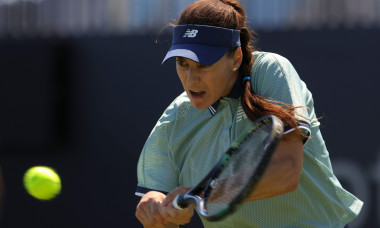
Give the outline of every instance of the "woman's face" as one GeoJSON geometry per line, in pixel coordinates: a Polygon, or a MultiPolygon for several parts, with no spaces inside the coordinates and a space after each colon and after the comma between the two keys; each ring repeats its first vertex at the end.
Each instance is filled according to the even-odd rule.
{"type": "Polygon", "coordinates": [[[237,71],[233,71],[233,67],[239,68],[241,61],[241,50],[239,47],[234,56],[225,55],[217,62],[208,66],[202,65],[194,61],[181,57],[176,57],[176,65],[177,73],[186,92],[193,106],[197,109],[206,109],[214,103],[220,98],[228,95],[236,82],[238,75],[237,71]]]}

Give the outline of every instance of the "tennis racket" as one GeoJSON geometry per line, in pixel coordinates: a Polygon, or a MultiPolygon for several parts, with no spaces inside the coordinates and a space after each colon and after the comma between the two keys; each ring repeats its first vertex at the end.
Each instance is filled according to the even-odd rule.
{"type": "Polygon", "coordinates": [[[247,197],[251,194],[263,175],[278,144],[281,139],[283,132],[283,125],[281,120],[274,116],[270,115],[258,119],[251,128],[240,136],[226,152],[221,158],[215,166],[199,184],[191,189],[187,192],[176,196],[172,203],[174,207],[181,210],[194,203],[197,205],[198,212],[206,219],[210,221],[218,221],[235,212],[247,197]]]}

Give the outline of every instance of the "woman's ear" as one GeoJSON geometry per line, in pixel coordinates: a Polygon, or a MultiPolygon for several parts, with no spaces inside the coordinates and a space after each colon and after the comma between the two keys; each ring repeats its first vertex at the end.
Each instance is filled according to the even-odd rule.
{"type": "Polygon", "coordinates": [[[242,52],[241,47],[238,47],[235,51],[234,55],[233,59],[234,57],[234,63],[233,63],[234,65],[233,66],[237,68],[239,68],[242,62],[243,56],[242,52]]]}

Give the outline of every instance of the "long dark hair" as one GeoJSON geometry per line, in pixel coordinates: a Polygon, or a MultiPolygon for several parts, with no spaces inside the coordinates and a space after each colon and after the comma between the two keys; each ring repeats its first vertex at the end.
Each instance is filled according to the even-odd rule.
{"type": "MultiPolygon", "coordinates": [[[[257,39],[257,35],[253,30],[248,28],[247,24],[245,11],[241,4],[235,0],[199,0],[189,5],[180,15],[175,24],[175,25],[192,24],[196,24],[214,26],[240,30],[241,47],[243,55],[242,63],[239,69],[239,74],[243,76],[249,76],[254,61],[251,53],[256,50],[257,39]]],[[[265,115],[274,115],[280,118],[285,124],[297,129],[298,123],[295,117],[295,110],[297,107],[266,99],[256,94],[252,89],[249,81],[246,81],[243,86],[241,97],[241,104],[248,118],[253,121],[265,115]]],[[[233,54],[236,48],[232,48],[229,52],[229,54],[233,54]]],[[[300,130],[296,131],[301,134],[300,130]]]]}

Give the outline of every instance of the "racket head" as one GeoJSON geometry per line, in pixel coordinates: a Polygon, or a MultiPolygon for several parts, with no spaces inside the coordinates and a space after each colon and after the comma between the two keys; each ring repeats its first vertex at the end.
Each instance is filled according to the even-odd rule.
{"type": "Polygon", "coordinates": [[[274,116],[270,115],[261,118],[254,122],[253,126],[239,137],[222,157],[217,164],[201,182],[182,197],[183,201],[186,202],[183,206],[191,202],[196,203],[198,211],[204,218],[210,221],[218,221],[233,213],[244,201],[252,192],[259,182],[270,162],[272,156],[275,151],[283,133],[283,124],[281,120],[274,116]]]}

